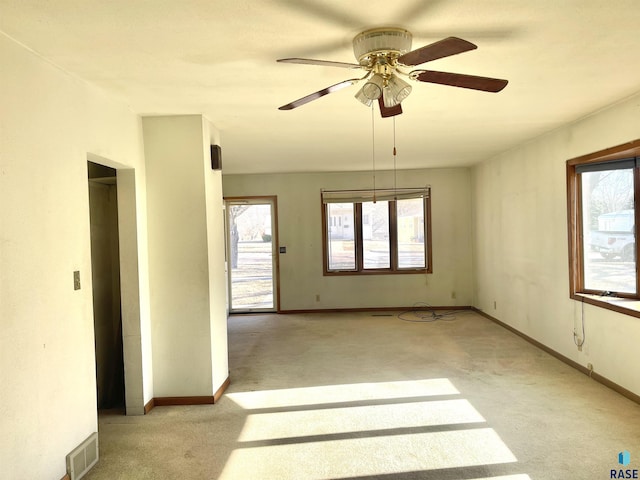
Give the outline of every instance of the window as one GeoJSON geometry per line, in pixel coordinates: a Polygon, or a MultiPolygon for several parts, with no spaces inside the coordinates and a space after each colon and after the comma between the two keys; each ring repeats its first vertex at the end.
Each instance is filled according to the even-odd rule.
{"type": "Polygon", "coordinates": [[[328,255],[328,269],[336,271],[345,270],[353,270],[356,268],[355,245],[355,232],[353,226],[353,221],[351,227],[338,228],[335,221],[336,216],[345,214],[353,217],[355,210],[353,204],[345,203],[326,204],[326,217],[331,220],[329,228],[324,228],[328,239],[327,245],[328,255]]]}
{"type": "Polygon", "coordinates": [[[322,191],[324,274],[331,275],[422,273],[431,273],[430,210],[430,188],[415,189],[376,190],[374,202],[374,191],[322,191]],[[342,226],[336,226],[335,218],[341,218],[342,226]]]}
{"type": "Polygon", "coordinates": [[[639,255],[636,239],[636,226],[640,217],[640,139],[630,143],[567,161],[570,274],[570,290],[572,298],[578,298],[616,310],[620,309],[601,299],[609,296],[640,299],[640,277],[637,267],[639,255]]]}

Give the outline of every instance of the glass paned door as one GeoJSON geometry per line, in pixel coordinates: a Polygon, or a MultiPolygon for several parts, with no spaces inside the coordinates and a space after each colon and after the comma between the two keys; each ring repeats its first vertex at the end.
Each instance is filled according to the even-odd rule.
{"type": "Polygon", "coordinates": [[[276,297],[277,281],[276,275],[277,247],[277,234],[275,226],[275,198],[266,199],[262,198],[237,198],[226,200],[227,228],[227,251],[230,312],[275,311],[277,307],[276,297]]]}

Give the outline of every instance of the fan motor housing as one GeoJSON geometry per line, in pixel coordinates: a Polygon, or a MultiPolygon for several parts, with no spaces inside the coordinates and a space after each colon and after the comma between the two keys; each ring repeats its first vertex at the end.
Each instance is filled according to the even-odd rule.
{"type": "Polygon", "coordinates": [[[378,28],[370,29],[360,33],[353,39],[353,46],[355,57],[361,65],[368,65],[372,64],[375,57],[387,56],[395,58],[408,52],[411,50],[412,36],[410,32],[402,28],[384,27],[378,28]]]}

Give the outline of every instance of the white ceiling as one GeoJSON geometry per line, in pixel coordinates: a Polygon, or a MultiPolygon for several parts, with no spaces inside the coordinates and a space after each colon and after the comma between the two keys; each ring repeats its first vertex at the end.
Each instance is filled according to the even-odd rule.
{"type": "MultiPolygon", "coordinates": [[[[404,113],[395,119],[398,168],[445,167],[473,164],[640,91],[640,0],[278,0],[0,0],[0,30],[65,70],[119,96],[141,115],[203,113],[221,132],[224,173],[364,170],[372,167],[372,112],[352,97],[359,87],[352,86],[291,111],[279,111],[276,107],[347,78],[357,77],[360,72],[338,68],[275,63],[277,58],[298,57],[355,62],[350,41],[360,30],[381,26],[401,26],[414,33],[413,49],[450,36],[458,36],[479,45],[477,50],[427,63],[424,68],[508,79],[511,83],[498,94],[416,82],[411,95],[403,102],[404,113]]],[[[376,168],[391,167],[393,119],[381,119],[377,110],[374,119],[376,168]]]]}

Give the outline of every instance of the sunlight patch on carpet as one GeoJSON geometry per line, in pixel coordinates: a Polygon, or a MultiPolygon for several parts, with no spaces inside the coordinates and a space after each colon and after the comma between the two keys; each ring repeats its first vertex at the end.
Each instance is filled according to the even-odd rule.
{"type": "Polygon", "coordinates": [[[270,413],[252,414],[248,416],[239,438],[241,442],[283,438],[390,429],[475,423],[486,421],[467,400],[463,399],[450,400],[388,404],[270,413]]]}
{"type": "Polygon", "coordinates": [[[406,435],[384,436],[318,442],[298,443],[251,448],[241,448],[233,451],[221,475],[220,479],[259,478],[298,479],[303,478],[308,480],[386,474],[437,469],[468,467],[518,461],[492,428],[406,435]]]}
{"type": "MultiPolygon", "coordinates": [[[[515,464],[517,459],[495,431],[488,426],[484,418],[447,378],[432,379],[320,386],[262,391],[228,393],[227,397],[246,411],[247,418],[234,449],[225,466],[220,479],[254,478],[315,479],[362,477],[410,472],[431,472],[435,475],[460,471],[473,480],[530,480],[527,474],[518,474],[487,477],[492,471],[488,465],[515,464]]],[[[506,471],[502,468],[494,473],[511,473],[511,467],[506,471]]]]}
{"type": "Polygon", "coordinates": [[[389,399],[424,396],[455,395],[460,393],[447,378],[435,379],[370,383],[360,383],[341,385],[332,385],[285,389],[227,393],[226,396],[245,409],[260,409],[319,404],[380,399],[389,399]]]}

